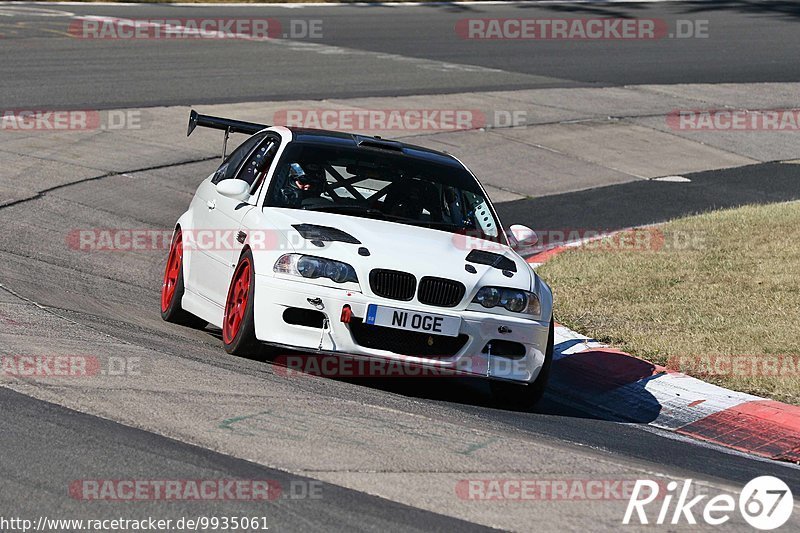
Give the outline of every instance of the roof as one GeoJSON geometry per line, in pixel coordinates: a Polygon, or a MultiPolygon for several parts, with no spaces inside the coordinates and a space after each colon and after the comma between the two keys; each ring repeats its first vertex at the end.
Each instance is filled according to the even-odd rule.
{"type": "Polygon", "coordinates": [[[377,136],[371,136],[327,130],[289,127],[293,134],[293,141],[356,147],[360,146],[366,149],[385,149],[402,153],[409,156],[442,164],[463,167],[456,158],[446,153],[398,141],[385,139],[377,136]]]}

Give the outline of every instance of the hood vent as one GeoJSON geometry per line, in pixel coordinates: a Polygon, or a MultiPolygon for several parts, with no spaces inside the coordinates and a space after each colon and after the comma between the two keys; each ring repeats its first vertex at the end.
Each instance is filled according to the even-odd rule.
{"type": "Polygon", "coordinates": [[[481,250],[473,250],[466,256],[466,261],[478,264],[487,265],[500,270],[513,272],[517,271],[516,263],[511,259],[503,255],[481,250]]]}
{"type": "Polygon", "coordinates": [[[302,237],[307,240],[312,241],[332,242],[337,241],[352,244],[361,244],[360,241],[351,235],[339,229],[330,227],[310,224],[295,224],[292,227],[299,232],[302,237]]]}

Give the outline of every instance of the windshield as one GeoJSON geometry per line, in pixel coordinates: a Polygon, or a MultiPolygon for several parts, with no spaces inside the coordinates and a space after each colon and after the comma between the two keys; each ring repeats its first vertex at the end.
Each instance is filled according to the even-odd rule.
{"type": "Polygon", "coordinates": [[[323,211],[421,226],[491,240],[500,240],[499,224],[477,181],[463,167],[443,164],[382,150],[294,142],[287,147],[280,159],[267,196],[267,206],[323,211]]]}

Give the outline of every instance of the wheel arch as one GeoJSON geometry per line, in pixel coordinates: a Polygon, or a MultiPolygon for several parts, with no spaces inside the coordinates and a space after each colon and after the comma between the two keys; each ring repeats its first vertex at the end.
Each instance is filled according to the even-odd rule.
{"type": "MultiPolygon", "coordinates": [[[[183,231],[191,230],[192,226],[192,219],[191,210],[187,210],[179,218],[174,225],[172,235],[170,241],[174,240],[175,236],[178,231],[185,232],[183,231]]],[[[191,254],[186,254],[185,241],[184,242],[183,264],[182,264],[184,284],[185,287],[189,285],[189,275],[191,260],[191,254]]]]}

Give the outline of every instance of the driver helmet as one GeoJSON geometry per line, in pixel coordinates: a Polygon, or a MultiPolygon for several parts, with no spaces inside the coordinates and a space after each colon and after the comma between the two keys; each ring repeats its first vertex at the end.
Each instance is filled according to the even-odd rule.
{"type": "Polygon", "coordinates": [[[300,205],[305,199],[319,197],[323,191],[326,182],[324,169],[319,165],[311,163],[302,164],[295,162],[289,164],[289,169],[286,184],[283,189],[283,194],[286,204],[293,206],[300,205]]]}
{"type": "Polygon", "coordinates": [[[321,166],[314,164],[307,164],[303,166],[296,162],[289,165],[289,170],[288,185],[294,188],[307,193],[307,196],[317,196],[322,193],[325,183],[325,173],[321,166]]]}

